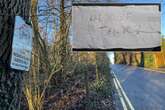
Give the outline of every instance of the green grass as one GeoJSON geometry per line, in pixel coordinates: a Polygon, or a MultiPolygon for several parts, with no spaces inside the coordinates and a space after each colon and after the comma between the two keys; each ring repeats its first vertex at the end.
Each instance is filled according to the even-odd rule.
{"type": "Polygon", "coordinates": [[[155,66],[154,63],[154,58],[153,54],[145,54],[145,67],[150,68],[154,67],[155,66]]]}

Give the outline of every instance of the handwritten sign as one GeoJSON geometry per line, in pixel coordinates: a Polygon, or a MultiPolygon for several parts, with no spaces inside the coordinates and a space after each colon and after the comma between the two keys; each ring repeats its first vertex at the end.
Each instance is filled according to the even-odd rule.
{"type": "Polygon", "coordinates": [[[147,48],[160,47],[161,37],[160,33],[161,29],[160,16],[159,6],[157,5],[127,5],[125,6],[73,6],[72,9],[72,25],[73,30],[72,47],[75,49],[113,49],[117,48],[128,49],[140,49],[147,48]]]}
{"type": "Polygon", "coordinates": [[[14,33],[12,49],[11,65],[10,63],[11,68],[19,70],[28,71],[29,69],[31,59],[32,47],[32,28],[24,22],[24,21],[21,17],[17,16],[16,19],[14,33]]]}

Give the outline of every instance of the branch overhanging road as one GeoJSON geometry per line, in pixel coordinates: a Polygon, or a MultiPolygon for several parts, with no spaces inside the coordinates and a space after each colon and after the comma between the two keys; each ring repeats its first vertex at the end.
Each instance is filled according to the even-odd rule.
{"type": "Polygon", "coordinates": [[[114,64],[116,65],[111,65],[112,71],[114,71],[115,74],[125,92],[132,104],[135,109],[136,110],[165,110],[165,75],[164,73],[148,70],[142,68],[130,66],[122,65],[114,64]]]}

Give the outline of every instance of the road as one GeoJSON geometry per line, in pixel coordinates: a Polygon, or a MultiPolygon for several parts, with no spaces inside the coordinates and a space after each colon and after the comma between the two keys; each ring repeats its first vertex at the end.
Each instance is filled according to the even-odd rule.
{"type": "Polygon", "coordinates": [[[142,68],[130,66],[120,65],[119,65],[116,64],[111,66],[112,70],[114,71],[122,86],[127,95],[135,109],[136,110],[165,110],[165,72],[163,75],[163,73],[147,70],[145,70],[142,68]]]}

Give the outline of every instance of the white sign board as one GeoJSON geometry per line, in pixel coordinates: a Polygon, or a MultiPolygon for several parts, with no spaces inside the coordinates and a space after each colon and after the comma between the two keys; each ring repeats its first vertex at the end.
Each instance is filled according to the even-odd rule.
{"type": "Polygon", "coordinates": [[[11,68],[19,70],[28,71],[30,66],[31,57],[32,49],[32,28],[24,22],[24,21],[21,17],[17,16],[16,19],[14,33],[12,49],[12,53],[11,64],[10,63],[11,68]]]}
{"type": "Polygon", "coordinates": [[[161,32],[161,17],[158,5],[134,5],[118,6],[114,5],[116,6],[72,6],[72,24],[73,32],[72,45],[73,49],[113,49],[117,48],[128,49],[136,49],[151,48],[160,47],[161,37],[160,30],[161,32]]]}

